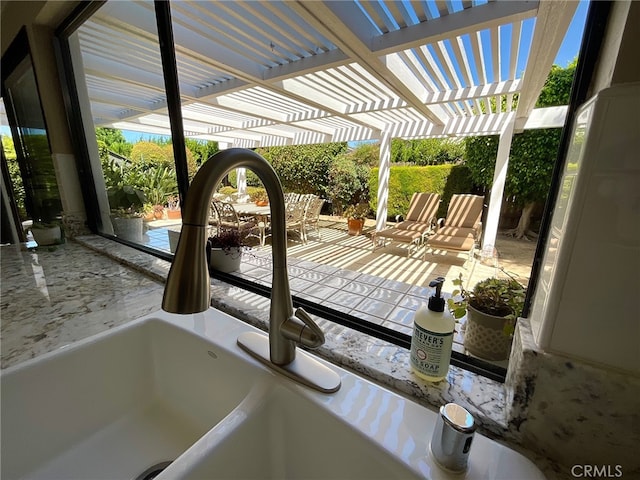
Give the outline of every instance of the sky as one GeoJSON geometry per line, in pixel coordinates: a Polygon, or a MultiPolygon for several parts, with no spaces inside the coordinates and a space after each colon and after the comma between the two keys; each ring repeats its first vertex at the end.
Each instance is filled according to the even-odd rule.
{"type": "Polygon", "coordinates": [[[554,63],[562,67],[566,67],[569,62],[570,62],[578,55],[587,14],[589,1],[581,0],[579,4],[564,41],[555,59],[554,63]]]}
{"type": "MultiPolygon", "coordinates": [[[[580,0],[576,12],[563,42],[554,61],[554,63],[564,68],[578,55],[588,8],[588,0],[580,0]]],[[[142,134],[138,132],[123,131],[124,136],[128,142],[135,143],[142,137],[146,139],[152,137],[159,137],[159,135],[154,135],[142,134]]],[[[522,31],[522,41],[526,44],[530,44],[533,30],[533,20],[529,26],[526,21],[522,31]]],[[[0,133],[4,135],[10,135],[9,127],[3,124],[0,128],[0,133]]],[[[525,68],[524,59],[520,58],[516,69],[520,72],[525,68]]],[[[503,45],[508,45],[508,42],[503,42],[503,45]]],[[[492,71],[487,74],[492,76],[492,71]]]]}

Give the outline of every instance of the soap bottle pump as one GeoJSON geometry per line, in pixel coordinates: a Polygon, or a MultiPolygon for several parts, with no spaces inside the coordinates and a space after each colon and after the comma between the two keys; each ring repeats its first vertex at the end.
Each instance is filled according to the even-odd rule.
{"type": "Polygon", "coordinates": [[[435,294],[429,298],[427,307],[423,304],[416,313],[414,319],[414,329],[411,343],[410,360],[411,365],[416,375],[428,381],[436,382],[445,378],[447,373],[451,356],[455,323],[453,316],[445,308],[445,301],[440,294],[445,279],[440,276],[429,283],[429,287],[435,287],[435,294]]]}

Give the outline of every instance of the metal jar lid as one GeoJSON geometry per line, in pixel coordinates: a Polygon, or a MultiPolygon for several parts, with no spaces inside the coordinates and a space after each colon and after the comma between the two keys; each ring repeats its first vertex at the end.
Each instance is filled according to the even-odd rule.
{"type": "Polygon", "coordinates": [[[454,403],[448,403],[440,408],[440,414],[446,423],[456,430],[462,433],[471,433],[476,430],[477,426],[472,415],[463,407],[454,403]]]}

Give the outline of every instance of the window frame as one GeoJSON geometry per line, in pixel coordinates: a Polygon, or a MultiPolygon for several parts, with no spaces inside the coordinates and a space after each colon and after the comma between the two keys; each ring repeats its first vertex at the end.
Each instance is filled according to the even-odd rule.
{"type": "MultiPolygon", "coordinates": [[[[47,122],[41,100],[39,84],[26,28],[23,26],[11,43],[1,60],[2,73],[0,93],[3,100],[20,171],[25,191],[25,208],[29,216],[36,217],[37,213],[41,213],[41,207],[36,207],[36,194],[30,174],[31,166],[25,153],[27,149],[21,132],[22,128],[19,124],[18,115],[7,86],[14,78],[23,76],[30,68],[35,82],[39,112],[42,120],[47,141],[48,154],[51,155],[52,151],[47,122]]],[[[58,198],[60,197],[59,187],[56,178],[55,182],[58,198]]],[[[24,233],[21,229],[18,236],[24,239],[24,233]]],[[[11,198],[11,203],[15,205],[15,198],[11,198]]],[[[39,218],[31,218],[35,223],[39,218]]],[[[11,186],[11,193],[13,196],[13,186],[11,186]]],[[[7,163],[4,157],[2,162],[7,163]]]]}

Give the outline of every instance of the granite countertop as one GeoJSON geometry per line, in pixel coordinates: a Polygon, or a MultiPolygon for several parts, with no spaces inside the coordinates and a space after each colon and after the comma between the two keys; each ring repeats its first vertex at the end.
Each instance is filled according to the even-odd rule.
{"type": "MultiPolygon", "coordinates": [[[[25,251],[15,246],[1,247],[1,368],[6,368],[28,359],[132,320],[159,309],[163,290],[170,263],[93,234],[54,248],[25,251]]],[[[316,317],[318,323],[325,332],[326,343],[315,353],[334,363],[363,375],[431,409],[449,402],[459,403],[470,411],[479,423],[481,433],[495,439],[502,440],[531,459],[552,479],[555,469],[546,460],[521,448],[507,425],[506,408],[508,393],[504,385],[454,366],[450,367],[446,380],[435,384],[422,381],[410,372],[408,350],[316,317]]],[[[213,306],[264,330],[268,324],[268,299],[213,279],[212,284],[213,306]]]]}
{"type": "Polygon", "coordinates": [[[157,310],[162,298],[163,285],[106,257],[94,254],[77,244],[69,242],[63,245],[46,249],[42,248],[24,251],[15,246],[4,246],[0,248],[1,262],[1,347],[0,365],[3,369],[28,359],[56,349],[69,343],[90,336],[157,310]]]}

